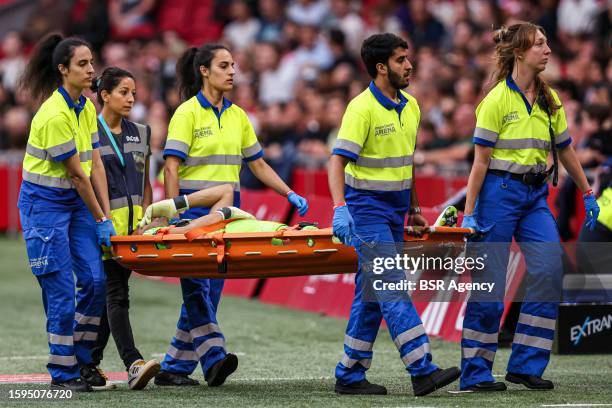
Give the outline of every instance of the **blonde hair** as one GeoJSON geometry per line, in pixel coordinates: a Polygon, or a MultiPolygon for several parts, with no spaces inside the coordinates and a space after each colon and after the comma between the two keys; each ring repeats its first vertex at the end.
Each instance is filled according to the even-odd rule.
{"type": "MultiPolygon", "coordinates": [[[[528,22],[520,22],[507,27],[503,26],[493,33],[493,39],[495,43],[495,58],[497,67],[493,75],[496,84],[511,75],[514,68],[516,52],[525,52],[534,45],[536,33],[538,31],[545,35],[545,31],[541,26],[528,22]]],[[[553,98],[551,90],[548,84],[538,74],[535,79],[536,94],[537,96],[536,100],[542,108],[547,108],[552,116],[560,107],[553,98]]]]}

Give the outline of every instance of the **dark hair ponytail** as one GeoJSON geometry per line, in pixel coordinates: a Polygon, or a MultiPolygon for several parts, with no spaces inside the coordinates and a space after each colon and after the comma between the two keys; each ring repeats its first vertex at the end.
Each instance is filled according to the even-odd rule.
{"type": "Polygon", "coordinates": [[[93,81],[91,88],[92,91],[96,93],[98,102],[102,107],[104,104],[101,94],[102,91],[106,91],[110,93],[118,86],[122,79],[128,77],[134,79],[133,74],[126,70],[116,67],[109,67],[104,70],[100,76],[93,81]]]}
{"type": "Polygon", "coordinates": [[[179,92],[182,100],[186,100],[196,95],[203,85],[203,79],[200,72],[200,66],[204,66],[209,69],[212,61],[217,50],[223,49],[229,52],[229,48],[221,44],[206,44],[199,48],[193,47],[184,52],[177,62],[176,69],[179,92]]]}
{"type": "Polygon", "coordinates": [[[22,89],[29,90],[33,98],[38,100],[48,97],[62,82],[62,77],[57,65],[61,64],[68,67],[71,59],[74,54],[74,49],[79,46],[85,46],[91,49],[91,45],[87,42],[81,39],[75,37],[63,38],[59,33],[52,33],[43,38],[36,46],[26,67],[20,83],[22,89]]]}

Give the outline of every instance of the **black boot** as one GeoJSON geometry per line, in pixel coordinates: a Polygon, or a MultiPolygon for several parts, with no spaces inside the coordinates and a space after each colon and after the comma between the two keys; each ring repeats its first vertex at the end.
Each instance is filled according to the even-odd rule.
{"type": "Polygon", "coordinates": [[[93,390],[91,386],[80,378],[73,379],[63,382],[58,382],[52,379],[50,388],[53,390],[70,390],[76,392],[90,392],[93,390]]]}
{"type": "Polygon", "coordinates": [[[102,387],[106,386],[107,379],[104,373],[99,368],[92,364],[87,365],[80,366],[80,371],[81,379],[93,387],[102,387]]]}
{"type": "Polygon", "coordinates": [[[415,396],[423,396],[431,393],[438,389],[443,387],[451,383],[460,377],[461,371],[456,367],[452,367],[447,369],[438,369],[430,374],[425,376],[412,377],[413,392],[415,396]]]}
{"type": "Polygon", "coordinates": [[[223,384],[228,376],[232,374],[236,370],[238,366],[238,359],[236,355],[228,353],[225,358],[216,363],[210,368],[206,374],[206,379],[208,386],[213,387],[219,386],[223,384]]]}
{"type": "Polygon", "coordinates": [[[507,387],[506,384],[502,382],[484,381],[465,388],[461,391],[484,392],[506,391],[507,387]]]}
{"type": "Polygon", "coordinates": [[[547,390],[554,389],[554,385],[552,381],[548,380],[545,380],[540,377],[525,374],[521,374],[507,373],[505,379],[510,382],[517,384],[521,384],[531,389],[542,390],[547,390]]]}
{"type": "Polygon", "coordinates": [[[187,374],[175,373],[164,371],[160,371],[155,377],[154,384],[158,386],[198,386],[199,382],[187,376],[187,374]]]}
{"type": "Polygon", "coordinates": [[[339,394],[352,395],[387,395],[387,389],[383,386],[371,383],[365,379],[359,382],[346,385],[343,385],[337,381],[335,387],[335,392],[339,394]]]}

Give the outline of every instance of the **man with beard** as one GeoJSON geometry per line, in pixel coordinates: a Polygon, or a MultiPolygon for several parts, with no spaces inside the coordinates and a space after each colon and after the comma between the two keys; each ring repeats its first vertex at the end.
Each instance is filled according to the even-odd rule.
{"type": "MultiPolygon", "coordinates": [[[[404,219],[408,212],[410,225],[426,226],[427,222],[421,214],[413,181],[413,157],[420,114],[416,99],[401,90],[408,86],[412,68],[408,58],[408,45],[404,40],[392,34],[376,34],[366,39],[362,45],[361,56],[369,74],[373,79],[368,88],[350,102],[344,115],[329,165],[329,182],[334,204],[333,231],[346,244],[355,246],[359,257],[359,267],[355,279],[356,289],[344,342],[344,356],[337,366],[335,391],[340,394],[387,394],[384,386],[369,383],[364,376],[371,363],[373,345],[383,316],[406,369],[412,377],[413,393],[418,396],[426,395],[456,380],[461,375],[457,367],[442,370],[433,364],[428,338],[413,304],[405,293],[389,298],[378,292],[373,296],[368,280],[366,267],[371,256],[393,256],[397,243],[403,242],[404,219]]],[[[403,271],[395,270],[385,276],[403,275],[403,271]]]]}

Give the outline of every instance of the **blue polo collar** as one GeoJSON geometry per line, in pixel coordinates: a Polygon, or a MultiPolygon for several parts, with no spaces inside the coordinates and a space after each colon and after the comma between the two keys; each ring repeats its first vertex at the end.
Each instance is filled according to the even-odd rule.
{"type": "Polygon", "coordinates": [[[86,98],[82,95],[79,96],[79,103],[75,104],[68,93],[63,86],[58,87],[58,91],[63,97],[69,108],[74,110],[78,119],[79,114],[83,111],[86,103],[86,98]]]}
{"type": "Polygon", "coordinates": [[[516,83],[512,77],[511,75],[508,75],[506,79],[506,85],[512,90],[518,92],[521,96],[524,102],[529,115],[531,115],[532,109],[532,107],[528,100],[516,83]]]}
{"type": "Polygon", "coordinates": [[[399,103],[396,103],[387,97],[378,89],[372,80],[369,85],[370,90],[376,99],[382,106],[388,110],[396,110],[400,114],[403,109],[406,105],[409,100],[404,96],[402,92],[398,90],[397,93],[399,99],[399,103]]]}
{"type": "Polygon", "coordinates": [[[210,103],[207,99],[203,94],[200,90],[196,95],[196,97],[201,106],[206,109],[207,108],[212,108],[219,120],[223,112],[227,109],[232,105],[232,102],[224,97],[223,98],[223,105],[221,111],[219,112],[217,107],[210,103]]]}

